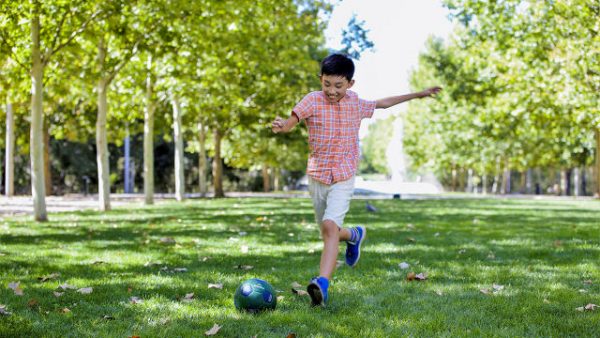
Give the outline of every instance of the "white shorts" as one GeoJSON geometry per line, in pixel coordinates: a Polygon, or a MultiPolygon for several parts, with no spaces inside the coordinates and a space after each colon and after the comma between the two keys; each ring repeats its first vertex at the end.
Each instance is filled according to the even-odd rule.
{"type": "Polygon", "coordinates": [[[343,224],[345,216],[349,209],[350,202],[353,195],[355,178],[353,177],[345,181],[337,182],[330,185],[325,184],[313,179],[309,175],[309,189],[312,199],[315,212],[315,220],[320,227],[324,219],[334,221],[340,228],[343,224]]]}

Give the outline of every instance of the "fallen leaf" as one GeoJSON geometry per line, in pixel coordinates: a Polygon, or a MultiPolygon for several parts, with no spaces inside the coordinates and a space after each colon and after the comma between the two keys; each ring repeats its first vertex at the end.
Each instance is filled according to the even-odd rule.
{"type": "Polygon", "coordinates": [[[61,292],[53,291],[54,296],[58,298],[59,297],[63,295],[64,293],[65,292],[61,292]]]}
{"type": "Polygon", "coordinates": [[[6,306],[0,304],[0,315],[8,316],[12,314],[13,313],[9,312],[6,310],[6,306]]]}
{"type": "Polygon", "coordinates": [[[59,289],[60,288],[64,290],[71,289],[76,289],[78,288],[72,285],[70,285],[66,283],[59,285],[59,289]]]}
{"type": "Polygon", "coordinates": [[[415,228],[413,224],[410,223],[406,225],[406,228],[412,230],[415,228]]]}
{"type": "Polygon", "coordinates": [[[501,291],[505,288],[503,287],[505,286],[497,284],[493,284],[493,287],[492,285],[494,292],[495,293],[501,291]]]}
{"type": "Polygon", "coordinates": [[[403,262],[399,264],[400,269],[407,269],[411,266],[408,263],[404,262],[403,262]]]}
{"type": "Polygon", "coordinates": [[[200,260],[203,262],[205,262],[211,258],[207,256],[204,257],[200,260]]]}
{"type": "Polygon", "coordinates": [[[127,293],[130,293],[134,290],[130,287],[127,288],[127,293]]]}
{"type": "Polygon", "coordinates": [[[47,280],[55,279],[61,275],[58,273],[52,273],[49,275],[45,275],[37,278],[39,281],[44,282],[49,281],[47,280]]]}
{"type": "Polygon", "coordinates": [[[171,237],[163,237],[161,238],[160,239],[160,243],[165,244],[174,244],[177,242],[171,237]]]}
{"type": "Polygon", "coordinates": [[[296,333],[292,333],[294,332],[290,333],[285,337],[288,338],[294,338],[298,337],[296,335],[296,333]]]}
{"type": "Polygon", "coordinates": [[[176,272],[186,272],[189,270],[186,268],[182,267],[180,268],[174,268],[173,271],[176,272]]]}
{"type": "Polygon", "coordinates": [[[71,312],[71,310],[65,307],[66,308],[64,308],[59,311],[63,313],[67,313],[71,312]]]}
{"type": "Polygon", "coordinates": [[[208,336],[212,336],[217,334],[218,332],[222,327],[215,323],[213,327],[209,330],[205,332],[205,335],[208,336]]]}
{"type": "Polygon", "coordinates": [[[495,254],[492,252],[490,252],[487,257],[487,258],[491,260],[495,260],[496,258],[495,254]]]}
{"type": "Polygon", "coordinates": [[[27,304],[28,307],[31,308],[35,307],[39,305],[39,302],[35,299],[30,299],[27,304]]]}
{"type": "Polygon", "coordinates": [[[484,294],[489,295],[491,293],[489,289],[485,288],[484,289],[480,289],[479,291],[484,294]]]}
{"type": "Polygon", "coordinates": [[[86,288],[81,288],[77,290],[78,293],[83,294],[89,294],[93,292],[93,288],[91,287],[84,287],[86,288]]]}
{"type": "Polygon", "coordinates": [[[555,247],[559,247],[562,246],[562,241],[558,240],[555,240],[553,243],[553,244],[555,247]]]}
{"type": "Polygon", "coordinates": [[[409,281],[413,281],[415,279],[416,275],[414,272],[409,272],[407,275],[406,279],[409,281]]]}
{"type": "Polygon", "coordinates": [[[216,284],[209,283],[208,286],[209,290],[210,288],[221,289],[223,288],[223,284],[221,283],[214,283],[216,284]]]}
{"type": "Polygon", "coordinates": [[[583,283],[589,285],[593,284],[592,283],[592,280],[584,280],[583,283]]]}
{"type": "Polygon", "coordinates": [[[8,284],[8,287],[13,290],[15,295],[19,296],[23,296],[23,290],[19,287],[20,282],[12,282],[8,284]]]}
{"type": "Polygon", "coordinates": [[[234,266],[234,268],[244,270],[249,270],[253,269],[253,266],[249,265],[236,265],[238,266],[234,266]]]}
{"type": "Polygon", "coordinates": [[[590,303],[588,304],[584,307],[585,310],[594,311],[598,306],[598,305],[590,303]]]}
{"type": "Polygon", "coordinates": [[[189,293],[185,295],[182,299],[183,302],[189,302],[193,301],[194,295],[194,293],[189,293]]]}
{"type": "Polygon", "coordinates": [[[102,319],[107,320],[113,320],[116,319],[112,316],[108,315],[104,315],[102,318],[102,319]]]}
{"type": "Polygon", "coordinates": [[[547,299],[543,299],[543,302],[547,304],[550,304],[550,301],[547,299]]]}
{"type": "Polygon", "coordinates": [[[416,239],[412,237],[407,237],[406,240],[411,243],[416,243],[416,239]]]}
{"type": "Polygon", "coordinates": [[[422,281],[427,279],[427,274],[425,273],[420,273],[415,276],[415,279],[422,281]]]}
{"type": "Polygon", "coordinates": [[[300,284],[296,282],[294,282],[291,284],[292,288],[299,289],[303,288],[304,287],[300,284]]]}
{"type": "Polygon", "coordinates": [[[131,296],[129,300],[131,304],[139,304],[143,303],[143,300],[136,296],[131,296]]]}
{"type": "Polygon", "coordinates": [[[293,293],[299,295],[299,296],[303,296],[308,295],[308,292],[304,291],[304,290],[292,288],[293,289],[291,289],[293,293]]]}

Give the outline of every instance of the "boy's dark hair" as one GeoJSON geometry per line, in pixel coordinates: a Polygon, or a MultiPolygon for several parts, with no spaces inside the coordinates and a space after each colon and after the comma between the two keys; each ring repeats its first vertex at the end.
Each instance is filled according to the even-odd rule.
{"type": "Polygon", "coordinates": [[[342,54],[335,53],[328,56],[321,62],[321,75],[329,75],[344,76],[348,81],[352,80],[354,74],[355,68],[353,61],[348,57],[342,54]]]}

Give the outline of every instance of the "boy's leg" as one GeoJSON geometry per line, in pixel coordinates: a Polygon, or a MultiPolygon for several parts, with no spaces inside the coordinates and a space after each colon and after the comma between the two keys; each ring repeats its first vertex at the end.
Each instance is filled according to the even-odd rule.
{"type": "Polygon", "coordinates": [[[331,188],[327,196],[327,202],[321,225],[321,231],[324,244],[320,265],[320,275],[330,279],[336,267],[340,241],[348,241],[351,237],[351,233],[349,229],[342,227],[345,216],[348,211],[354,188],[354,177],[352,179],[334,184],[331,188]]]}

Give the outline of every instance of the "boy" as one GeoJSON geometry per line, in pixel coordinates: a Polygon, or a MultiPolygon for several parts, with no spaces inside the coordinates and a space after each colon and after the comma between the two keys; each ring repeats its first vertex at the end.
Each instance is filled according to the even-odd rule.
{"type": "Polygon", "coordinates": [[[327,304],[329,283],[336,265],[339,241],[347,242],[346,255],[346,264],[354,268],[360,257],[361,246],[366,237],[366,228],[362,226],[351,228],[342,228],[354,189],[354,179],[359,159],[359,131],[361,120],[372,116],[375,108],[387,108],[409,100],[435,95],[441,90],[438,86],[420,92],[386,98],[375,101],[369,101],[358,98],[357,94],[348,90],[353,86],[354,65],[352,59],[340,54],[333,54],[322,60],[320,79],[323,90],[309,93],[293,109],[290,117],[286,119],[278,117],[272,122],[272,129],[274,133],[288,132],[303,119],[308,124],[310,154],[308,159],[307,172],[309,179],[309,189],[315,212],[315,218],[321,229],[321,233],[324,244],[320,262],[320,275],[311,280],[307,288],[313,306],[327,304]]]}

